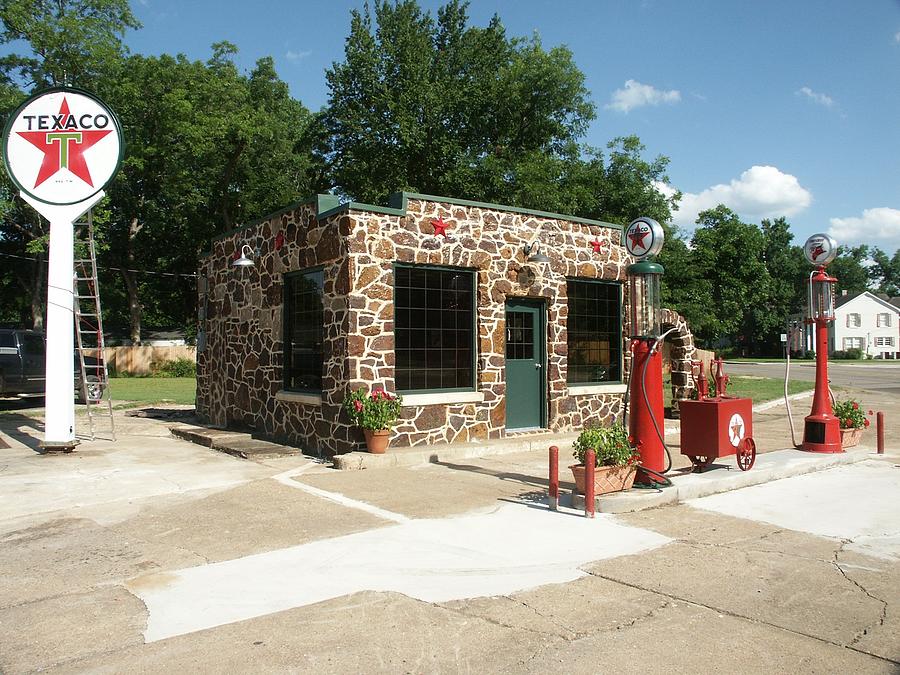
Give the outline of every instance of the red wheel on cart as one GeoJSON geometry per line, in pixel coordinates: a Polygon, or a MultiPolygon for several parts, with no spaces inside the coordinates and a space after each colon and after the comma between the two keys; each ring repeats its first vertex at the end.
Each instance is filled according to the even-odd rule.
{"type": "Polygon", "coordinates": [[[739,444],[736,450],[736,458],[738,467],[744,472],[752,468],[755,462],[756,454],[756,446],[754,440],[750,437],[745,437],[739,444]]]}
{"type": "Polygon", "coordinates": [[[693,466],[693,472],[702,473],[712,462],[715,457],[704,456],[690,456],[693,466]]]}

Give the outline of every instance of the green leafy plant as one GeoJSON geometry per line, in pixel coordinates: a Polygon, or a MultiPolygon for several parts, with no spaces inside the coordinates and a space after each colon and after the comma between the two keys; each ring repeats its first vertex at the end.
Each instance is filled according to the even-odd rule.
{"type": "Polygon", "coordinates": [[[185,358],[178,358],[178,359],[157,364],[153,363],[153,374],[157,377],[196,377],[196,362],[191,359],[185,358]]]}
{"type": "MultiPolygon", "coordinates": [[[[833,413],[838,418],[841,429],[853,429],[868,428],[870,423],[857,401],[853,399],[835,401],[833,408],[833,413]]],[[[871,415],[872,411],[867,413],[871,415]]]]}
{"type": "Polygon", "coordinates": [[[588,427],[583,430],[573,444],[573,455],[580,464],[585,464],[585,454],[588,449],[594,449],[596,454],[596,466],[622,466],[636,463],[639,457],[638,453],[632,446],[627,432],[624,426],[620,424],[614,424],[607,427],[588,427]]]}
{"type": "Polygon", "coordinates": [[[402,404],[402,397],[398,394],[393,395],[381,389],[376,389],[369,393],[362,387],[348,394],[344,401],[343,407],[354,424],[364,429],[375,430],[385,430],[391,428],[399,416],[402,404]]]}

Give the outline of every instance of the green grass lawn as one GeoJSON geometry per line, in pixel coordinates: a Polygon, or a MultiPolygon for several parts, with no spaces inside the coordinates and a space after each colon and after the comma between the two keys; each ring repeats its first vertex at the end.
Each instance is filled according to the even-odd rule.
{"type": "Polygon", "coordinates": [[[125,401],[139,403],[171,403],[189,405],[195,404],[196,378],[149,378],[110,378],[111,397],[115,401],[125,401]]]}
{"type": "MultiPolygon", "coordinates": [[[[784,396],[784,389],[783,379],[748,376],[729,376],[729,383],[726,389],[726,394],[733,396],[751,398],[755,404],[780,398],[784,396]]],[[[815,387],[813,382],[790,380],[788,388],[789,395],[811,390],[815,387]]],[[[670,406],[672,393],[670,383],[667,379],[664,384],[664,401],[666,406],[670,406]]]]}

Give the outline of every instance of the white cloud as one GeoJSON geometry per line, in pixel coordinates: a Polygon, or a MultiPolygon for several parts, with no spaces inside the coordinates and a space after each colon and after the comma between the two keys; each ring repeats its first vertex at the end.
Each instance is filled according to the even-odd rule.
{"type": "Polygon", "coordinates": [[[900,209],[885,207],[879,207],[864,210],[861,217],[831,218],[828,232],[841,244],[851,245],[866,244],[878,246],[891,254],[900,247],[900,209]]]}
{"type": "Polygon", "coordinates": [[[285,58],[290,61],[295,62],[307,57],[311,55],[312,51],[304,50],[296,52],[289,49],[285,54],[285,58]]]}
{"type": "Polygon", "coordinates": [[[677,103],[681,100],[681,93],[677,90],[671,90],[667,91],[659,90],[652,86],[629,79],[625,83],[624,88],[613,92],[611,102],[604,107],[625,113],[635,108],[650,105],[654,106],[677,103]]]}
{"type": "Polygon", "coordinates": [[[900,44],[900,32],[897,32],[894,36],[894,42],[900,44]]]}
{"type": "Polygon", "coordinates": [[[825,94],[813,91],[810,87],[805,86],[795,92],[796,95],[801,96],[805,96],[814,102],[827,108],[832,108],[835,103],[832,98],[825,94]]]}
{"type": "MultiPolygon", "coordinates": [[[[808,207],[812,202],[812,194],[800,185],[797,177],[781,172],[777,167],[756,165],[743,172],[739,179],[733,179],[727,184],[717,184],[698,193],[683,192],[678,211],[673,216],[673,222],[691,229],[700,212],[723,204],[745,218],[758,219],[795,215],[808,207]]],[[[657,183],[656,188],[667,197],[675,191],[669,186],[657,183]]]]}

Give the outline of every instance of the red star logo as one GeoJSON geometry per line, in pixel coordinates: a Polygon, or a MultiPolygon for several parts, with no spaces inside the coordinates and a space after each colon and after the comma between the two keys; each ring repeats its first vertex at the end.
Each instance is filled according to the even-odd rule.
{"type": "Polygon", "coordinates": [[[817,260],[819,256],[826,252],[824,248],[819,244],[811,251],[811,255],[813,260],[817,260]]]}
{"type": "Polygon", "coordinates": [[[446,231],[449,226],[450,225],[444,222],[442,216],[436,220],[432,220],[431,223],[434,227],[434,236],[443,235],[446,239],[448,235],[446,231]]]}
{"type": "Polygon", "coordinates": [[[731,427],[732,435],[735,438],[740,439],[743,426],[740,422],[735,422],[735,424],[731,427]]]}
{"type": "Polygon", "coordinates": [[[628,236],[632,244],[632,248],[640,248],[645,249],[648,247],[644,244],[644,240],[649,233],[649,229],[641,233],[638,228],[635,228],[628,236]]]}
{"type": "Polygon", "coordinates": [[[59,113],[62,118],[56,129],[45,131],[16,132],[22,137],[44,153],[44,158],[35,183],[35,188],[54,175],[62,169],[66,169],[74,175],[93,187],[91,175],[84,157],[84,152],[110,133],[112,130],[82,130],[77,128],[76,118],[70,113],[67,101],[63,98],[59,113]]]}
{"type": "Polygon", "coordinates": [[[590,244],[593,248],[593,253],[599,253],[605,244],[606,243],[598,239],[593,240],[590,244]]]}

